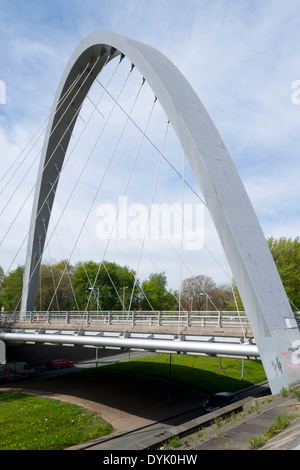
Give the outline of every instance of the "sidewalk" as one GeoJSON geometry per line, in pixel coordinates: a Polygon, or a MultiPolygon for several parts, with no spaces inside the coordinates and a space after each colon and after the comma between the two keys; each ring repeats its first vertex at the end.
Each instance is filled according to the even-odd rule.
{"type": "MultiPolygon", "coordinates": [[[[186,423],[184,425],[172,428],[164,437],[164,442],[175,436],[179,436],[182,446],[175,449],[176,451],[189,450],[193,451],[208,450],[251,450],[251,446],[249,440],[254,436],[262,435],[264,431],[268,430],[275,417],[279,415],[283,416],[285,413],[297,416],[290,420],[290,426],[268,441],[261,449],[264,450],[288,450],[295,449],[300,443],[300,402],[295,398],[291,396],[285,398],[278,395],[256,399],[247,399],[242,402],[240,408],[235,407],[234,404],[186,423]],[[216,426],[215,422],[221,419],[225,419],[233,413],[237,413],[250,407],[256,404],[255,409],[249,414],[221,426],[216,426]],[[201,428],[201,435],[206,437],[202,443],[199,433],[201,428]]],[[[138,443],[136,449],[159,449],[163,444],[153,438],[150,442],[138,443]]]]}
{"type": "Polygon", "coordinates": [[[293,449],[296,445],[300,443],[300,434],[297,435],[295,440],[294,429],[295,425],[300,430],[300,404],[296,405],[296,400],[288,399],[282,400],[274,398],[275,406],[270,403],[260,406],[260,412],[258,413],[255,411],[246,417],[240,419],[235,423],[222,426],[216,430],[217,436],[207,440],[195,447],[195,450],[251,450],[250,439],[256,436],[262,436],[264,432],[268,430],[271,424],[278,415],[282,416],[286,413],[295,415],[298,414],[298,416],[292,420],[290,426],[280,433],[274,438],[270,439],[261,449],[263,450],[267,448],[271,449],[273,446],[273,439],[277,439],[277,450],[288,450],[293,449]],[[283,431],[285,434],[285,441],[283,446],[282,435],[283,431]]]}

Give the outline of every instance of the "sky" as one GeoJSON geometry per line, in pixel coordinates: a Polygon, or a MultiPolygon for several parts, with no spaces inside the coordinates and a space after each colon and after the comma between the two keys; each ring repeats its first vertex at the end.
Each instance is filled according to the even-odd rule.
{"type": "MultiPolygon", "coordinates": [[[[82,39],[96,30],[108,30],[148,44],[160,50],[180,69],[200,98],[215,124],[236,166],[251,200],[266,237],[295,237],[300,235],[300,210],[299,205],[300,183],[299,155],[300,141],[300,2],[296,0],[155,0],[0,0],[0,145],[2,173],[19,154],[49,115],[58,84],[69,58],[82,39]]],[[[16,249],[16,236],[27,230],[28,215],[24,210],[20,215],[21,225],[12,231],[0,248],[0,264],[7,270],[16,249]]],[[[206,273],[218,282],[223,280],[216,266],[205,258],[193,266],[194,275],[206,273]]],[[[217,243],[208,221],[204,227],[205,237],[211,250],[217,243]]],[[[25,196],[20,195],[20,199],[12,200],[9,215],[17,211],[25,196]]],[[[167,257],[164,261],[167,275],[171,264],[167,257]]],[[[17,184],[15,179],[9,183],[10,189],[17,184]]],[[[176,287],[176,280],[171,280],[171,285],[176,287]]],[[[30,214],[30,200],[26,207],[30,214]]],[[[6,220],[5,210],[1,217],[6,220]]]]}

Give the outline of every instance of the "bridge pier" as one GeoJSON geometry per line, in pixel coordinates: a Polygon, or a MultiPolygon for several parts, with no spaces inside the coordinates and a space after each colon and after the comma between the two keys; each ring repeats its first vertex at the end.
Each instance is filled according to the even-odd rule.
{"type": "Polygon", "coordinates": [[[0,340],[0,364],[5,364],[6,362],[6,345],[4,341],[0,340]]]}

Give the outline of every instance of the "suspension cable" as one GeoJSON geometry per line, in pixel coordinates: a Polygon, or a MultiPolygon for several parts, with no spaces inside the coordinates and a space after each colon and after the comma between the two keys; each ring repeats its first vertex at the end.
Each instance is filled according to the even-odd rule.
{"type": "MultiPolygon", "coordinates": [[[[115,154],[116,147],[107,165],[101,180],[88,211],[84,220],[84,222],[77,237],[75,245],[72,250],[69,259],[70,259],[74,251],[83,230],[83,228],[90,213],[97,196],[101,188],[105,177],[111,164],[113,158],[115,154]]],[[[72,195],[87,165],[87,164],[91,157],[102,134],[115,107],[115,103],[114,103],[106,121],[98,136],[85,164],[84,167],[76,181],[76,183],[73,189],[63,210],[64,211],[69,202],[72,195]]],[[[120,97],[125,87],[131,73],[132,69],[131,69],[127,76],[125,81],[119,93],[119,97],[120,97]]],[[[136,98],[137,100],[141,87],[136,98]]],[[[92,294],[92,290],[89,298],[89,300],[92,294]]],[[[122,136],[125,129],[123,129],[122,136]]],[[[48,242],[50,242],[50,238],[48,242]]],[[[95,281],[94,284],[95,286],[95,281]]]]}
{"type": "MultiPolygon", "coordinates": [[[[196,238],[198,239],[209,254],[223,271],[231,284],[232,275],[227,271],[225,269],[209,249],[204,242],[199,236],[197,232],[195,232],[196,238]]],[[[193,192],[205,205],[207,207],[206,203],[195,193],[189,184],[185,179],[184,175],[182,176],[176,169],[176,173],[181,177],[182,185],[187,185],[193,192]]],[[[217,311],[218,310],[211,298],[202,285],[201,289],[206,296],[210,301],[217,311]]],[[[131,121],[140,132],[143,132],[136,122],[130,116],[129,118],[131,121]]],[[[160,152],[155,145],[146,134],[145,137],[151,144],[156,150],[160,152]]],[[[153,177],[145,167],[140,159],[138,163],[144,168],[144,170],[148,172],[149,176],[153,179],[153,177]]],[[[170,203],[168,196],[159,188],[159,190],[167,200],[170,203]]],[[[179,303],[180,308],[182,308],[181,301],[177,296],[177,299],[174,293],[175,298],[179,303]]],[[[122,111],[128,116],[127,112],[121,107],[117,101],[117,104],[122,111]]],[[[164,154],[162,154],[162,158],[170,163],[166,158],[164,154]]],[[[190,271],[193,278],[197,277],[190,271]]],[[[113,100],[115,100],[111,94],[109,94],[113,100]]],[[[175,207],[175,211],[177,212],[177,207],[175,207]]],[[[181,212],[181,217],[183,216],[183,212],[181,212]]],[[[150,254],[147,255],[151,258],[150,254]]],[[[98,81],[102,87],[101,84],[98,79],[98,81]]],[[[177,255],[180,257],[181,259],[181,255],[177,255]]],[[[96,106],[93,102],[91,103],[96,106]]],[[[155,264],[153,260],[151,261],[155,264]]]]}
{"type": "Polygon", "coordinates": [[[183,245],[184,223],[184,200],[185,192],[184,194],[185,180],[185,153],[183,153],[182,175],[182,192],[181,213],[181,237],[180,256],[180,260],[179,281],[179,306],[178,327],[178,336],[179,334],[180,323],[181,301],[181,295],[182,273],[182,267],[183,249],[183,245]]]}
{"type": "MultiPolygon", "coordinates": [[[[179,172],[171,163],[163,153],[162,157],[176,173],[184,183],[203,204],[207,207],[206,203],[195,191],[191,186],[179,172]]],[[[222,270],[230,282],[232,277],[230,270],[226,271],[224,267],[220,263],[210,250],[196,232],[195,233],[196,237],[201,243],[208,253],[218,265],[222,270]]],[[[159,149],[146,134],[145,137],[155,150],[160,153],[159,149]]],[[[139,131],[141,134],[143,131],[131,116],[129,116],[129,119],[139,131]]],[[[148,173],[150,178],[153,179],[153,176],[145,166],[141,160],[137,163],[142,166],[144,170],[148,173]]],[[[117,102],[117,105],[125,115],[129,115],[128,114],[125,109],[117,102]]],[[[170,203],[168,196],[163,192],[161,188],[157,188],[165,198],[170,203]]],[[[114,97],[108,92],[109,97],[110,96],[112,100],[116,101],[114,97]]],[[[98,79],[97,80],[102,88],[104,87],[98,79]]],[[[96,106],[92,101],[91,99],[92,106],[96,106]]],[[[177,209],[175,206],[175,212],[177,209]]],[[[187,223],[186,219],[184,223],[187,223]]]]}
{"type": "MultiPolygon", "coordinates": [[[[38,181],[42,178],[43,174],[51,160],[51,159],[58,147],[59,147],[60,143],[58,143],[50,156],[41,172],[38,176],[36,181],[34,185],[27,196],[24,200],[12,222],[6,232],[3,238],[1,239],[0,244],[1,245],[12,228],[19,215],[27,202],[31,194],[34,190],[38,181]]],[[[79,114],[80,109],[78,109],[75,113],[72,119],[71,123],[76,119],[78,112],[79,114]]],[[[44,203],[48,198],[52,190],[51,188],[45,199],[44,203]]],[[[68,129],[66,129],[63,134],[62,138],[62,140],[68,131],[68,129]]],[[[20,248],[22,247],[26,239],[28,234],[27,234],[20,248]]],[[[81,90],[81,88],[79,88],[76,94],[77,95],[81,90]]],[[[93,65],[93,69],[95,67],[97,62],[93,65]]],[[[41,210],[44,204],[43,205],[42,203],[40,211],[41,210]]],[[[88,76],[87,76],[85,80],[87,80],[88,76]]],[[[37,214],[36,219],[37,217],[40,214],[37,214]]],[[[34,159],[36,160],[38,156],[34,159]]],[[[35,161],[31,164],[33,165],[35,161]]],[[[28,233],[29,233],[31,228],[30,228],[28,233]]],[[[6,204],[5,209],[7,206],[6,204]]],[[[0,214],[1,215],[3,211],[0,214]]],[[[90,73],[92,72],[91,70],[90,73]]]]}
{"type": "MultiPolygon", "coordinates": [[[[181,177],[183,189],[184,188],[184,184],[188,184],[187,185],[200,200],[206,205],[206,204],[197,194],[185,180],[185,176],[184,167],[183,165],[183,173],[181,176],[179,173],[170,163],[166,158],[163,153],[165,153],[163,151],[159,151],[153,143],[147,136],[146,133],[147,127],[144,132],[139,127],[132,118],[131,115],[126,112],[120,105],[118,101],[113,98],[114,101],[127,116],[127,123],[129,119],[142,133],[142,138],[141,142],[145,139],[147,139],[151,144],[153,146],[158,150],[160,154],[160,162],[162,158],[167,161],[167,162],[176,172],[180,177],[181,177]]],[[[77,182],[71,194],[65,207],[62,212],[63,214],[69,201],[77,185],[77,182]]],[[[134,288],[132,291],[130,302],[130,307],[131,307],[133,295],[134,293],[134,288]]],[[[181,263],[180,270],[182,270],[182,247],[181,250],[181,256],[180,254],[181,263]]],[[[179,316],[180,314],[181,296],[180,295],[179,302],[179,316]]],[[[68,162],[70,160],[68,159],[67,159],[63,167],[64,168],[68,162]]],[[[98,108],[94,104],[91,100],[90,100],[96,109],[100,112],[98,108]]],[[[79,181],[84,170],[86,165],[85,165],[83,170],[78,180],[79,181]]],[[[105,92],[109,94],[112,98],[112,96],[105,88],[105,92]]],[[[97,278],[97,276],[94,282],[94,287],[97,278]]],[[[182,232],[183,230],[183,220],[182,222],[182,232]]],[[[78,237],[77,241],[75,245],[76,246],[78,241],[79,237],[78,237]]],[[[97,80],[100,84],[103,88],[103,85],[97,80]]],[[[182,210],[182,218],[183,216],[183,208],[182,210]]],[[[144,247],[143,245],[142,247],[142,252],[144,248],[144,247]]],[[[93,202],[93,204],[96,197],[96,195],[93,201],[93,202]]],[[[184,196],[184,189],[183,191],[183,198],[184,196]]],[[[143,244],[144,245],[144,241],[143,239],[142,246],[143,244]]],[[[100,113],[102,117],[103,117],[102,113],[100,113]]],[[[107,124],[109,118],[106,121],[107,124]]],[[[87,216],[85,220],[86,221],[88,216],[87,216]]],[[[96,194],[97,196],[98,192],[98,190],[96,194]]],[[[82,230],[81,229],[80,236],[81,234],[82,230]]],[[[72,250],[72,254],[73,252],[75,250],[72,250]]],[[[42,253],[40,255],[42,258],[42,253]]],[[[181,278],[181,273],[180,275],[180,280],[181,278]]],[[[130,309],[129,307],[128,311],[128,313],[130,309]]],[[[96,143],[98,142],[99,138],[98,139],[96,143]]],[[[7,236],[5,235],[4,239],[7,236]]],[[[51,241],[49,240],[48,244],[51,241]]],[[[3,240],[2,240],[0,244],[1,244],[3,240]]],[[[51,301],[50,306],[52,302],[53,301],[51,301]]],[[[90,212],[89,210],[88,215],[90,212]]],[[[59,222],[58,220],[57,225],[59,222]]],[[[194,274],[193,277],[195,277],[194,274]]],[[[85,226],[85,221],[84,224],[85,226]]],[[[182,238],[181,241],[182,243],[182,238]]],[[[140,260],[139,263],[140,265],[140,260]]],[[[57,288],[56,291],[57,293],[57,288]]],[[[91,294],[92,296],[92,291],[91,294]]]]}
{"type": "MultiPolygon", "coordinates": [[[[174,166],[166,157],[165,155],[162,155],[162,157],[177,175],[182,179],[182,176],[174,166]]],[[[206,203],[199,195],[191,186],[186,180],[185,183],[189,188],[202,203],[206,206],[208,205],[206,203]]],[[[159,149],[147,135],[143,137],[148,140],[148,141],[154,148],[158,153],[161,153],[159,149]]],[[[143,131],[134,120],[130,117],[129,118],[134,125],[139,131],[141,133],[143,133],[143,131]]],[[[121,109],[123,113],[127,114],[126,110],[117,102],[117,106],[121,109]]],[[[110,96],[112,100],[116,100],[115,99],[112,94],[107,91],[106,89],[106,93],[110,96]]],[[[102,84],[98,78],[96,78],[96,80],[102,88],[104,88],[102,84]]]]}
{"type": "MultiPolygon", "coordinates": [[[[148,231],[149,223],[151,216],[151,209],[156,191],[158,179],[160,172],[162,158],[168,133],[169,126],[169,122],[168,120],[164,136],[162,150],[161,150],[157,168],[156,173],[151,199],[149,204],[148,215],[145,231],[141,246],[140,254],[138,262],[137,267],[134,283],[130,299],[129,307],[128,308],[128,313],[131,309],[132,301],[133,299],[134,291],[137,281],[137,277],[139,272],[141,260],[143,254],[146,235],[148,231]]],[[[155,96],[155,101],[154,101],[144,134],[145,135],[151,118],[154,106],[156,102],[157,98],[155,96]]]]}
{"type": "MultiPolygon", "coordinates": [[[[51,188],[41,205],[40,209],[36,215],[36,216],[25,236],[14,258],[13,259],[7,272],[10,270],[16,258],[28,237],[28,236],[34,225],[44,205],[47,201],[50,194],[53,190],[52,188],[51,188]]],[[[70,153],[64,162],[63,168],[66,166],[77,144],[88,124],[91,119],[93,113],[92,111],[91,115],[86,123],[84,128],[80,134],[77,140],[75,145],[70,153]]],[[[118,68],[120,62],[119,62],[113,72],[109,80],[108,84],[109,84],[118,68]]],[[[56,178],[53,184],[54,187],[57,182],[59,178],[60,174],[61,173],[59,173],[56,178]]],[[[44,169],[45,169],[51,158],[49,158],[49,159],[44,169]]],[[[4,237],[0,243],[0,245],[1,245],[5,237],[4,237]]],[[[103,95],[102,94],[99,100],[100,103],[100,101],[103,95]]],[[[78,114],[79,112],[79,108],[76,112],[78,114]]],[[[35,186],[34,186],[31,192],[34,190],[35,186]]],[[[19,215],[21,209],[20,208],[18,215],[19,215]]],[[[38,176],[41,178],[42,174],[38,176]]],[[[55,151],[57,148],[59,144],[56,147],[55,151]]],[[[25,200],[23,205],[24,207],[25,202],[25,200]]],[[[52,153],[51,157],[54,154],[52,153]]],[[[42,170],[42,173],[43,173],[44,170],[42,170]]],[[[36,182],[35,185],[37,184],[36,182]]]]}
{"type": "MultiPolygon", "coordinates": [[[[20,167],[25,161],[29,154],[45,131],[45,127],[49,121],[52,116],[58,111],[66,99],[78,82],[90,64],[88,63],[82,72],[78,74],[73,82],[60,99],[57,106],[56,111],[53,109],[30,140],[25,146],[14,161],[2,176],[0,180],[0,184],[4,180],[6,176],[13,167],[18,161],[27,148],[35,138],[38,135],[37,139],[32,146],[28,151],[24,158],[21,162],[18,167],[15,171],[13,177],[20,167]]],[[[0,195],[4,191],[11,179],[10,179],[5,186],[1,187],[0,195]]]]}
{"type": "MultiPolygon", "coordinates": [[[[204,247],[216,262],[221,268],[229,279],[231,280],[231,276],[224,268],[214,256],[196,232],[196,237],[200,240],[204,247]]],[[[127,112],[120,106],[118,102],[116,103],[120,108],[128,117],[138,130],[143,133],[142,129],[141,129],[127,112]]],[[[190,185],[186,181],[184,177],[178,171],[177,173],[181,179],[183,187],[186,184],[190,189],[190,185]]],[[[214,307],[218,310],[211,298],[202,285],[201,289],[210,301],[214,307]]],[[[155,149],[161,153],[158,149],[149,138],[145,133],[145,138],[150,142],[155,149]]],[[[173,294],[175,298],[179,303],[179,308],[183,308],[181,301],[175,294],[173,294]]],[[[160,190],[168,201],[170,203],[169,198],[165,194],[165,193],[160,190]]],[[[146,170],[152,179],[154,179],[147,169],[146,170]]],[[[182,258],[181,254],[176,253],[179,258],[182,258]]],[[[155,264],[152,258],[148,252],[148,256],[152,259],[153,264],[155,264]]],[[[193,278],[197,277],[190,271],[193,278]]],[[[139,159],[139,164],[145,168],[139,159]]],[[[113,97],[109,94],[114,101],[117,101],[113,97]]],[[[163,152],[162,158],[166,159],[163,152]]],[[[183,211],[181,211],[181,217],[183,217],[183,211]]],[[[176,206],[175,208],[176,212],[177,210],[176,206]]],[[[94,103],[91,104],[95,106],[94,103]]],[[[171,242],[169,241],[169,242],[171,246],[171,242]]],[[[183,239],[183,235],[182,237],[181,239],[183,239]]],[[[201,198],[198,199],[202,200],[201,198]]]]}
{"type": "MultiPolygon", "coordinates": [[[[25,237],[14,258],[11,263],[9,268],[7,272],[9,271],[22,247],[28,237],[29,234],[43,207],[47,202],[49,195],[53,189],[53,187],[46,196],[42,204],[40,209],[37,214],[25,237]]],[[[93,114],[95,110],[93,110],[88,120],[85,124],[84,128],[77,139],[76,143],[72,150],[66,159],[64,163],[63,168],[65,167],[69,160],[76,146],[88,124],[90,121],[93,114]]],[[[38,261],[33,271],[32,272],[28,281],[27,288],[30,283],[34,273],[38,266],[41,261],[42,254],[38,261]]],[[[109,85],[119,66],[120,62],[119,62],[111,75],[109,79],[108,84],[109,85]]],[[[53,184],[54,187],[57,182],[59,178],[60,174],[59,172],[53,184]]],[[[22,299],[20,298],[16,307],[15,310],[16,311],[22,299]]],[[[104,93],[103,93],[97,103],[99,103],[104,93]]],[[[77,113],[80,111],[78,109],[77,113]]],[[[49,158],[48,162],[51,160],[49,158]]],[[[85,166],[88,164],[86,162],[85,166]]],[[[74,187],[73,191],[76,189],[74,187]]],[[[82,174],[84,170],[83,168],[82,174]]],[[[69,200],[71,196],[70,194],[69,200]]],[[[48,242],[50,242],[50,238],[48,242]]]]}
{"type": "MultiPolygon", "coordinates": [[[[124,199],[124,195],[126,194],[136,163],[142,143],[143,139],[141,139],[137,153],[136,153],[134,161],[124,190],[121,204],[119,205],[118,210],[113,226],[111,230],[111,234],[112,234],[115,227],[116,222],[124,199]]],[[[114,155],[125,130],[129,121],[129,118],[134,108],[138,98],[140,94],[140,92],[144,84],[144,80],[143,80],[138,91],[138,93],[131,108],[130,113],[127,117],[125,124],[123,128],[120,136],[113,152],[113,156],[114,155]]],[[[103,257],[103,259],[105,255],[110,241],[110,236],[107,242],[103,257]]],[[[99,273],[101,267],[102,261],[99,266],[98,273],[99,273]]],[[[149,122],[149,118],[148,120],[147,124],[149,122]]],[[[95,281],[94,281],[94,287],[95,285],[95,281]]],[[[153,107],[152,105],[152,109],[153,111],[153,107]]]]}
{"type": "MultiPolygon", "coordinates": [[[[55,113],[57,113],[63,104],[66,99],[77,84],[83,74],[88,68],[90,64],[88,63],[83,71],[80,75],[76,77],[74,81],[58,103],[56,110],[52,110],[49,116],[49,120],[55,113]]],[[[23,177],[14,191],[12,195],[9,199],[9,202],[11,202],[13,197],[21,184],[30,171],[46,145],[45,141],[41,149],[37,154],[33,161],[25,173],[23,177]]],[[[4,191],[7,186],[18,170],[25,161],[34,146],[32,146],[27,154],[13,174],[7,183],[3,188],[0,194],[4,191]]],[[[70,103],[54,127],[51,131],[49,139],[58,126],[71,105],[70,103]]],[[[32,189],[25,200],[23,205],[20,210],[24,207],[24,205],[31,193],[35,187],[34,185],[32,189]]],[[[82,91],[80,86],[73,99],[82,91]]],[[[8,202],[4,207],[0,213],[1,216],[8,204],[8,202]]],[[[50,157],[49,161],[58,147],[58,144],[50,157]]],[[[71,124],[76,117],[76,113],[75,113],[70,124],[71,124]]],[[[43,171],[47,168],[48,163],[47,161],[43,171]]],[[[83,83],[88,79],[89,75],[83,80],[83,83]]],[[[62,139],[68,131],[68,128],[64,133],[62,139]]],[[[95,67],[98,61],[96,61],[93,67],[95,67]]]]}

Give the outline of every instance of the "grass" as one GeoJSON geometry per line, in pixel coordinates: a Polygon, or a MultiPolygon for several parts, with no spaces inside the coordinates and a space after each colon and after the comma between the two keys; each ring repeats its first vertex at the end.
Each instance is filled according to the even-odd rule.
{"type": "Polygon", "coordinates": [[[270,439],[286,428],[290,425],[290,421],[292,420],[294,416],[290,414],[284,413],[283,416],[277,415],[272,422],[268,430],[261,435],[256,435],[252,437],[249,441],[252,449],[256,450],[260,448],[270,439]]]}
{"type": "Polygon", "coordinates": [[[300,400],[300,389],[297,389],[297,387],[291,387],[287,388],[287,389],[283,387],[280,391],[280,395],[284,397],[286,397],[290,395],[290,394],[295,397],[299,402],[300,400]]]}
{"type": "Polygon", "coordinates": [[[76,444],[90,440],[109,434],[112,430],[111,425],[105,422],[101,417],[75,405],[61,402],[57,400],[41,398],[21,393],[9,392],[0,392],[0,450],[61,450],[76,444]]]}
{"type": "Polygon", "coordinates": [[[297,400],[300,401],[300,390],[294,389],[293,392],[294,395],[297,400]]]}
{"type": "Polygon", "coordinates": [[[266,376],[262,365],[260,361],[245,361],[244,372],[244,380],[241,380],[242,364],[242,359],[232,359],[222,358],[221,363],[219,358],[213,358],[200,356],[174,355],[171,356],[171,367],[169,354],[160,354],[155,356],[149,356],[106,366],[102,369],[130,373],[135,373],[167,377],[208,394],[212,394],[222,391],[228,391],[233,392],[239,390],[266,380],[266,376]]]}
{"type": "MultiPolygon", "coordinates": [[[[42,398],[20,393],[0,392],[0,450],[59,450],[67,448],[73,445],[98,438],[108,434],[112,431],[112,427],[100,417],[78,406],[52,399],[42,398]]],[[[102,370],[109,370],[122,373],[133,373],[166,377],[209,394],[224,390],[235,391],[267,379],[260,361],[245,361],[244,374],[244,381],[241,380],[242,360],[236,359],[222,359],[221,364],[219,359],[199,356],[172,355],[170,359],[169,354],[161,354],[129,361],[125,361],[91,370],[71,373],[82,374],[83,378],[85,373],[101,374],[102,370]]]]}

